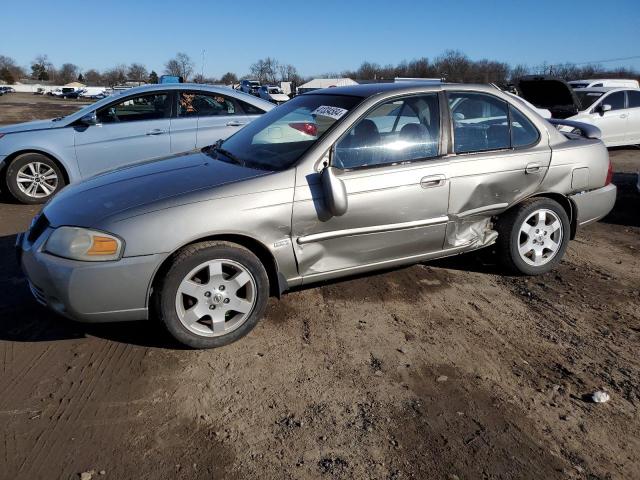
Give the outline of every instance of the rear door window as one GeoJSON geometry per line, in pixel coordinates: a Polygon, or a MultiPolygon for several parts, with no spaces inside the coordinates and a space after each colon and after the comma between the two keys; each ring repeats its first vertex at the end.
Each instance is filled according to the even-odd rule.
{"type": "Polygon", "coordinates": [[[539,133],[537,129],[526,116],[514,107],[510,105],[511,144],[512,148],[517,148],[532,145],[539,140],[539,133]]]}
{"type": "Polygon", "coordinates": [[[507,149],[511,147],[511,139],[508,121],[508,106],[507,102],[491,95],[473,92],[454,92],[448,94],[449,103],[454,130],[454,149],[456,154],[464,153],[479,152],[491,150],[507,149]]]}
{"type": "Polygon", "coordinates": [[[628,108],[639,108],[640,106],[640,91],[632,90],[628,90],[627,92],[628,108]]]}
{"type": "Polygon", "coordinates": [[[209,94],[190,92],[181,92],[179,98],[178,116],[182,118],[189,117],[227,116],[231,116],[240,113],[238,106],[235,100],[229,97],[219,94],[213,93],[209,94]]]}

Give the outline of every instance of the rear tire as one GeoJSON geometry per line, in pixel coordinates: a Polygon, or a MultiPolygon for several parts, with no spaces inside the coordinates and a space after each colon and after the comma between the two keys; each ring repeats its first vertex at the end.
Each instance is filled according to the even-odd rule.
{"type": "Polygon", "coordinates": [[[154,300],[159,317],[173,337],[184,345],[199,349],[220,347],[231,343],[243,337],[253,329],[264,314],[269,294],[269,282],[266,270],[258,258],[249,250],[239,245],[227,242],[203,242],[186,247],[176,255],[157,290],[154,300]]]}
{"type": "Polygon", "coordinates": [[[496,226],[498,233],[497,245],[500,263],[508,270],[514,273],[529,275],[539,275],[549,271],[559,264],[566,250],[570,235],[570,223],[567,213],[559,203],[549,198],[534,198],[525,201],[509,210],[498,219],[496,226]]]}
{"type": "Polygon", "coordinates": [[[37,153],[26,153],[16,157],[9,165],[6,170],[5,179],[7,189],[16,200],[24,204],[37,204],[44,203],[63,188],[65,184],[63,173],[55,161],[45,155],[37,153]]]}

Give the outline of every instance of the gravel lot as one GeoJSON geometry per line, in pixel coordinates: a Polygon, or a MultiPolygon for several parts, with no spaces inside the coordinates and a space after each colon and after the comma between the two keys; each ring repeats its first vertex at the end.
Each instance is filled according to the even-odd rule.
{"type": "MultiPolygon", "coordinates": [[[[619,149],[611,151],[620,192],[614,212],[601,222],[581,230],[558,270],[537,278],[506,276],[497,268],[491,251],[341,281],[296,291],[270,303],[267,316],[253,332],[238,343],[213,351],[181,350],[154,322],[102,325],[77,324],[54,316],[33,302],[12,251],[15,233],[25,229],[38,208],[0,203],[0,458],[0,478],[79,478],[80,473],[94,471],[94,478],[185,479],[237,478],[514,479],[640,479],[640,357],[640,201],[633,173],[640,169],[640,149],[619,149]],[[600,388],[610,392],[611,402],[595,405],[582,397],[600,388]]],[[[0,123],[59,115],[78,107],[77,102],[15,94],[0,97],[0,123]]]]}

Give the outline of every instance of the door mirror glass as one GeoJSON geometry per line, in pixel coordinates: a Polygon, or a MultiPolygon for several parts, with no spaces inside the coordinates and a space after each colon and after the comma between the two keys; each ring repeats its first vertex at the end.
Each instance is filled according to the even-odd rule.
{"type": "Polygon", "coordinates": [[[610,111],[612,110],[612,106],[609,104],[601,104],[599,110],[602,114],[603,114],[608,111],[610,111]]]}
{"type": "Polygon", "coordinates": [[[334,167],[328,166],[321,172],[321,181],[325,204],[328,211],[335,216],[341,216],[346,213],[348,206],[348,202],[346,188],[343,181],[337,176],[337,169],[334,167]]]}
{"type": "Polygon", "coordinates": [[[98,121],[97,115],[95,111],[93,111],[88,114],[80,118],[80,123],[87,126],[95,125],[99,122],[98,121]]]}

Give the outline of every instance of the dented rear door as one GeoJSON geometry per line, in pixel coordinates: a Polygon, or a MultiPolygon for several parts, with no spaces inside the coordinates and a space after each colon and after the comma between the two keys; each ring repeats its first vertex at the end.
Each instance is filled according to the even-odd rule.
{"type": "Polygon", "coordinates": [[[448,213],[450,220],[447,230],[446,246],[481,245],[489,242],[488,218],[536,192],[549,167],[551,154],[547,136],[537,130],[524,114],[503,100],[488,94],[471,92],[448,92],[453,124],[454,153],[450,158],[450,197],[448,213]]]}

